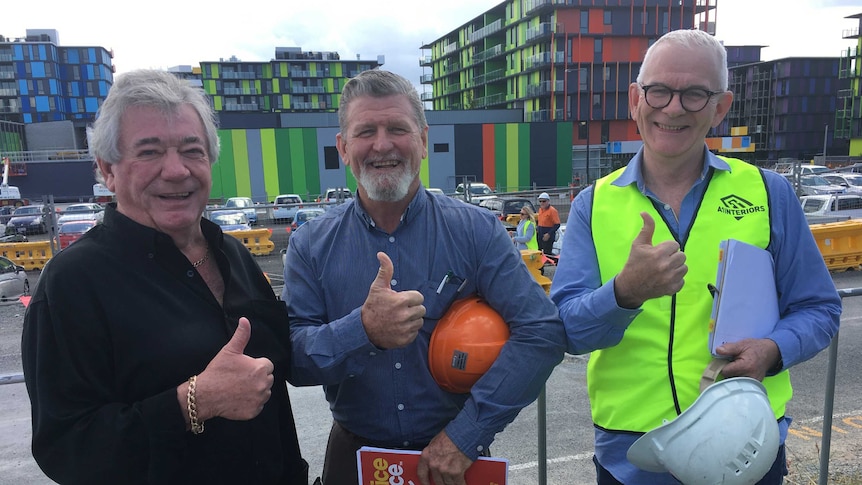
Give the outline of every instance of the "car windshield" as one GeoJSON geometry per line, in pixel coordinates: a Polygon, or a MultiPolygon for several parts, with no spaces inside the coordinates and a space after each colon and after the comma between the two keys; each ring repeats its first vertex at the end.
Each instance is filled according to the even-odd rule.
{"type": "Polygon", "coordinates": [[[212,221],[221,226],[228,225],[247,224],[247,219],[244,213],[215,213],[212,217],[212,221]]]}
{"type": "Polygon", "coordinates": [[[73,206],[68,206],[65,211],[66,212],[93,212],[97,210],[91,206],[81,205],[71,205],[73,206]]]}
{"type": "Polygon", "coordinates": [[[471,194],[476,195],[485,195],[493,193],[488,186],[482,185],[471,185],[469,190],[471,194]]]}
{"type": "Polygon", "coordinates": [[[826,179],[821,176],[815,175],[807,175],[803,177],[802,176],[801,181],[802,185],[813,186],[818,186],[831,185],[826,179]]]}
{"type": "Polygon", "coordinates": [[[243,199],[229,199],[225,205],[225,207],[233,207],[240,208],[251,207],[251,203],[247,200],[243,199]]]}
{"type": "Polygon", "coordinates": [[[306,212],[301,212],[297,214],[297,222],[306,222],[324,213],[324,211],[304,211],[306,212]]]}
{"type": "Polygon", "coordinates": [[[87,231],[96,224],[89,222],[73,222],[71,223],[66,223],[61,225],[59,229],[59,234],[78,233],[83,233],[87,231]]]}
{"type": "Polygon", "coordinates": [[[15,210],[14,215],[27,215],[38,214],[41,212],[41,208],[37,206],[22,206],[15,210]]]}

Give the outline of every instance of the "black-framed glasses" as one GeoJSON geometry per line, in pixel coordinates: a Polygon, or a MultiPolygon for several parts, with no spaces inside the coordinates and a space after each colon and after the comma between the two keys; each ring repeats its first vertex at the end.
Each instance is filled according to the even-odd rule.
{"type": "Polygon", "coordinates": [[[701,88],[688,88],[680,90],[675,90],[661,84],[654,84],[652,85],[639,85],[644,93],[644,99],[649,106],[655,109],[662,109],[668,106],[671,102],[675,94],[678,94],[682,106],[685,111],[692,113],[702,111],[707,105],[712,97],[722,93],[722,91],[711,91],[701,88]]]}

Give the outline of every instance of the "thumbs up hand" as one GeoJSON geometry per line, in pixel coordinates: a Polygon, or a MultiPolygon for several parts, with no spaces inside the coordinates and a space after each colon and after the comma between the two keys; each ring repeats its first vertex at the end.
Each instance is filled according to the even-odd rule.
{"type": "MultiPolygon", "coordinates": [[[[251,327],[248,318],[242,317],[232,338],[209,363],[204,371],[196,379],[196,403],[198,416],[202,421],[212,417],[219,416],[233,420],[248,420],[257,416],[270,397],[274,378],[272,374],[274,367],[268,358],[253,358],[243,353],[251,335],[251,327]]],[[[185,393],[179,392],[183,409],[185,409],[185,393]]]]}
{"type": "Polygon", "coordinates": [[[652,240],[656,224],[649,214],[642,211],[643,227],[632,243],[629,257],[623,268],[614,281],[614,289],[618,305],[624,308],[638,308],[647,300],[676,293],[682,288],[687,270],[685,253],[681,252],[679,244],[672,240],[662,242],[654,246],[652,240]]]}
{"type": "Polygon", "coordinates": [[[411,290],[400,292],[392,290],[390,284],[394,271],[394,266],[387,254],[378,251],[377,256],[380,266],[377,276],[371,284],[368,295],[361,309],[361,319],[370,341],[377,347],[386,349],[402,347],[411,343],[416,337],[423,324],[423,318],[425,314],[424,297],[420,292],[411,290]]]}

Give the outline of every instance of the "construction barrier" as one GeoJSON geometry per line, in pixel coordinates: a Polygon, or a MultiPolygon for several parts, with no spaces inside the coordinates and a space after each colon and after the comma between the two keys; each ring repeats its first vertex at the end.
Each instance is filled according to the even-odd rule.
{"type": "Polygon", "coordinates": [[[544,265],[545,258],[541,251],[533,250],[521,250],[522,258],[530,272],[539,285],[545,290],[546,294],[549,294],[551,284],[551,280],[542,274],[542,269],[544,265]]]}
{"type": "Polygon", "coordinates": [[[16,264],[22,266],[28,271],[37,270],[41,270],[52,256],[51,244],[47,241],[40,242],[0,243],[0,256],[4,256],[16,264]]]}
{"type": "Polygon", "coordinates": [[[224,233],[234,237],[242,242],[254,256],[263,256],[268,255],[275,249],[275,245],[270,239],[273,230],[266,228],[240,231],[230,231],[224,233]]]}
{"type": "Polygon", "coordinates": [[[862,264],[862,219],[852,219],[845,221],[810,225],[811,230],[820,251],[829,270],[844,270],[852,268],[856,268],[862,264]]]}

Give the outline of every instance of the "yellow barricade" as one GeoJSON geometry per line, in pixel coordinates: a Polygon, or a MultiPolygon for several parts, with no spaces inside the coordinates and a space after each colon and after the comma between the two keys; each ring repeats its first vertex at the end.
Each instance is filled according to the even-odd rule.
{"type": "Polygon", "coordinates": [[[542,251],[532,250],[521,250],[522,258],[530,272],[539,285],[545,290],[546,294],[549,294],[551,284],[551,280],[542,274],[541,270],[544,264],[544,259],[542,251]]]}
{"type": "Polygon", "coordinates": [[[41,270],[45,265],[52,255],[50,244],[48,241],[34,242],[0,243],[0,254],[17,264],[24,267],[28,271],[37,270],[41,270]]]}
{"type": "Polygon", "coordinates": [[[268,255],[274,250],[275,245],[270,239],[272,231],[266,228],[241,231],[230,231],[224,233],[234,237],[242,242],[249,250],[253,255],[258,256],[268,255]]]}
{"type": "Polygon", "coordinates": [[[862,219],[852,219],[840,222],[810,225],[811,230],[820,251],[829,270],[844,270],[858,267],[862,262],[862,219]]]}

